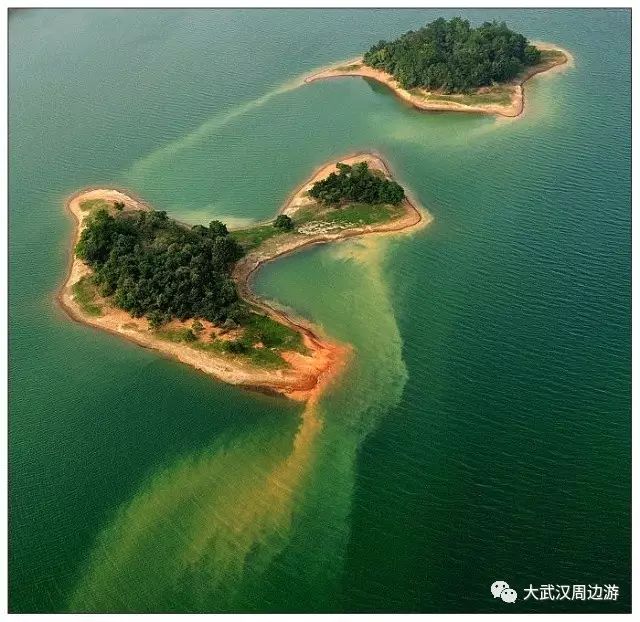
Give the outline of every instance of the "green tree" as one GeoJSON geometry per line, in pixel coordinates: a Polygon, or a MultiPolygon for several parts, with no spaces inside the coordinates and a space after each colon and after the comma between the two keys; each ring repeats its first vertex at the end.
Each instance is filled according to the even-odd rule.
{"type": "Polygon", "coordinates": [[[225,224],[217,220],[215,220],[210,222],[209,226],[209,230],[210,234],[214,237],[220,236],[224,236],[228,235],[228,230],[225,224]]]}
{"type": "Polygon", "coordinates": [[[290,231],[294,228],[294,224],[292,220],[289,216],[284,214],[279,214],[276,218],[274,222],[274,227],[275,227],[284,231],[290,231]]]}
{"type": "Polygon", "coordinates": [[[149,313],[147,317],[148,322],[151,329],[156,330],[160,328],[164,324],[166,320],[165,316],[160,311],[154,310],[149,313]]]}

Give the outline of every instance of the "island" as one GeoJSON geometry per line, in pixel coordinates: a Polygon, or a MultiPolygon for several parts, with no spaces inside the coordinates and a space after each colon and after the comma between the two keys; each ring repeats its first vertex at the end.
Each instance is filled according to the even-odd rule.
{"type": "Polygon", "coordinates": [[[303,401],[315,397],[346,362],[350,346],[337,343],[322,334],[319,328],[257,296],[250,288],[251,277],[261,265],[280,256],[311,245],[337,241],[354,236],[391,234],[414,229],[430,222],[432,215],[407,195],[403,187],[393,180],[387,164],[376,154],[360,152],[323,166],[289,196],[274,220],[231,231],[221,222],[213,221],[207,226],[189,226],[170,218],[129,193],[114,189],[86,189],[70,197],[65,204],[75,220],[73,248],[67,277],[57,299],[70,318],[113,333],[178,360],[227,383],[303,401]]]}
{"type": "Polygon", "coordinates": [[[386,86],[397,96],[417,109],[435,111],[456,111],[515,117],[520,116],[524,110],[524,84],[534,76],[570,66],[574,60],[568,51],[556,45],[540,42],[529,43],[523,35],[511,31],[504,22],[486,22],[474,29],[467,20],[457,17],[450,20],[440,18],[415,31],[409,31],[392,42],[382,41],[372,47],[362,56],[327,67],[304,78],[305,84],[329,78],[357,76],[378,82],[386,86]]]}

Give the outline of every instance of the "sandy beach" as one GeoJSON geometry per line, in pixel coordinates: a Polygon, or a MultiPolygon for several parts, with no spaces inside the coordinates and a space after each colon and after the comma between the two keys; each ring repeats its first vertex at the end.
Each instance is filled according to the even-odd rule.
{"type": "MultiPolygon", "coordinates": [[[[313,235],[291,234],[276,237],[264,243],[241,259],[234,268],[233,276],[241,297],[277,321],[287,325],[301,334],[306,350],[305,354],[293,351],[282,352],[282,357],[290,366],[282,369],[267,369],[252,365],[239,357],[199,350],[184,343],[177,343],[161,339],[149,328],[146,318],[136,318],[102,301],[102,315],[88,316],[75,300],[73,286],[92,271],[85,263],[75,257],[72,250],[67,277],[58,295],[58,301],[70,317],[77,321],[124,337],[144,347],[155,350],[225,382],[268,393],[280,394],[298,401],[316,400],[322,389],[339,371],[349,358],[349,345],[339,344],[320,334],[320,330],[300,318],[296,318],[255,295],[250,288],[250,278],[262,264],[310,245],[370,234],[389,234],[412,230],[431,221],[431,215],[408,198],[402,202],[403,214],[390,222],[313,235]]],[[[120,190],[93,188],[72,195],[65,203],[74,220],[73,248],[79,239],[89,213],[80,207],[85,201],[102,200],[112,203],[123,202],[125,211],[150,209],[147,204],[120,190]]],[[[322,166],[290,196],[281,208],[279,213],[292,214],[310,201],[305,193],[314,182],[327,176],[335,167],[335,161],[322,166]]],[[[369,166],[390,175],[388,167],[379,156],[363,152],[337,160],[349,164],[367,160],[369,166]]],[[[172,320],[170,328],[188,328],[191,322],[172,320]]],[[[203,319],[204,330],[209,333],[220,330],[203,319]]]]}
{"type": "MultiPolygon", "coordinates": [[[[549,63],[544,63],[527,69],[513,81],[504,86],[509,89],[509,104],[488,103],[469,105],[456,100],[462,97],[454,94],[447,95],[446,99],[430,100],[430,96],[445,97],[441,94],[433,93],[420,89],[415,89],[411,92],[401,87],[391,74],[362,64],[362,57],[358,57],[329,66],[313,73],[304,78],[304,82],[308,84],[320,80],[343,77],[360,77],[373,80],[386,86],[398,97],[417,109],[428,111],[450,111],[494,115],[513,118],[522,115],[525,106],[524,83],[536,76],[557,71],[573,66],[574,60],[570,52],[553,44],[542,42],[532,42],[539,50],[561,52],[563,56],[549,63]]],[[[487,89],[479,89],[479,94],[487,89]]]]}

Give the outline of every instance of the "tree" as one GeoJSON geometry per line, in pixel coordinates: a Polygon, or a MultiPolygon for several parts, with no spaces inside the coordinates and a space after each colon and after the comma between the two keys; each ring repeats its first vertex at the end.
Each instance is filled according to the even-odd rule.
{"type": "Polygon", "coordinates": [[[120,201],[116,201],[114,204],[114,208],[118,211],[122,211],[124,209],[125,205],[125,203],[120,201]]]}
{"type": "Polygon", "coordinates": [[[202,323],[198,320],[197,319],[193,321],[191,329],[194,334],[198,337],[203,333],[204,327],[202,323]]]}
{"type": "Polygon", "coordinates": [[[290,231],[294,228],[294,224],[291,218],[285,214],[281,214],[276,217],[274,223],[274,227],[281,230],[286,231],[290,231]]]}
{"type": "Polygon", "coordinates": [[[160,328],[164,324],[166,320],[164,315],[160,311],[154,310],[149,313],[147,317],[150,329],[156,330],[160,328]]]}
{"type": "Polygon", "coordinates": [[[526,65],[534,65],[540,62],[541,57],[541,53],[539,49],[532,45],[527,45],[524,52],[524,59],[526,65]]]}
{"type": "Polygon", "coordinates": [[[209,236],[210,230],[206,227],[202,225],[199,224],[192,226],[191,231],[201,236],[209,236]]]}
{"type": "Polygon", "coordinates": [[[209,226],[209,230],[210,234],[214,237],[220,236],[224,236],[228,235],[228,230],[225,224],[217,220],[215,220],[210,222],[209,226]]]}

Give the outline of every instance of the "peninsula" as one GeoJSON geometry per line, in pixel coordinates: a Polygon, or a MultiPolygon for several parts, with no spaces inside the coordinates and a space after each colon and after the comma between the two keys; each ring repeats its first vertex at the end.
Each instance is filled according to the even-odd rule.
{"type": "Polygon", "coordinates": [[[329,78],[356,76],[376,81],[388,87],[395,95],[419,110],[468,112],[511,117],[520,116],[524,110],[524,84],[534,76],[570,66],[574,59],[568,51],[552,44],[537,42],[529,43],[525,37],[510,30],[504,23],[486,22],[477,28],[472,28],[467,20],[439,18],[417,31],[409,31],[393,42],[380,41],[360,57],[338,63],[305,77],[305,84],[329,78]]]}
{"type": "Polygon", "coordinates": [[[403,188],[392,180],[387,164],[375,154],[355,154],[321,167],[289,197],[274,220],[231,232],[219,221],[191,227],[168,218],[166,213],[155,211],[142,201],[116,189],[88,189],[71,196],[66,204],[75,221],[73,252],[68,273],[58,297],[63,309],[74,319],[124,337],[136,343],[176,359],[225,382],[304,401],[317,394],[345,361],[350,348],[326,338],[316,327],[281,310],[255,295],[250,288],[251,277],[263,263],[310,245],[331,242],[355,236],[396,233],[428,224],[432,216],[407,196],[403,188]]]}

